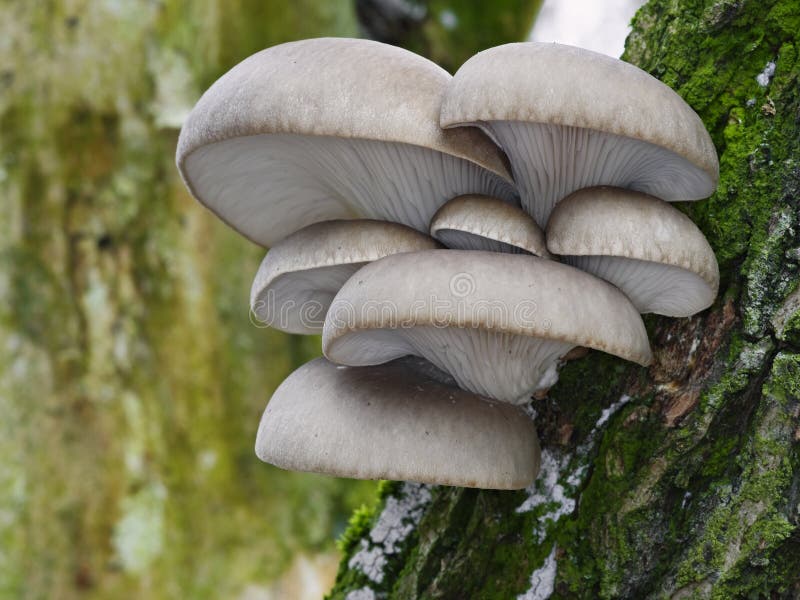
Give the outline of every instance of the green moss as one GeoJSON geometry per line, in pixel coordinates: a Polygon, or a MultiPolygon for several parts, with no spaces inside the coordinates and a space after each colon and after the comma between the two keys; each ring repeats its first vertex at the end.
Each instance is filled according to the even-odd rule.
{"type": "Polygon", "coordinates": [[[337,547],[343,556],[351,556],[358,541],[367,534],[375,516],[375,508],[363,505],[355,510],[349,519],[347,528],[337,541],[337,547]]]}
{"type": "Polygon", "coordinates": [[[452,597],[451,590],[458,590],[463,597],[478,598],[509,598],[526,591],[530,572],[543,563],[550,550],[539,546],[533,536],[534,517],[531,513],[521,514],[513,512],[524,501],[524,495],[517,492],[498,492],[441,488],[420,523],[418,530],[419,542],[408,558],[392,590],[392,597],[400,599],[452,597]]]}
{"type": "Polygon", "coordinates": [[[588,355],[565,365],[559,373],[559,381],[549,394],[549,399],[557,405],[562,414],[570,415],[570,424],[573,428],[573,439],[583,439],[594,428],[602,408],[610,405],[618,400],[620,383],[625,377],[645,371],[627,362],[602,352],[590,351],[588,355]]]}
{"type": "Polygon", "coordinates": [[[780,333],[780,339],[789,343],[795,346],[800,346],[800,310],[793,313],[786,321],[780,333]]]}

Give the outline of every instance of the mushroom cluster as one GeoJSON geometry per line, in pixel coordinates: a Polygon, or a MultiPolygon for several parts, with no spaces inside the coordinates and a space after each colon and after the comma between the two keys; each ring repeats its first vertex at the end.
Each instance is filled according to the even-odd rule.
{"type": "Polygon", "coordinates": [[[263,460],[284,468],[360,478],[386,478],[495,489],[527,487],[538,474],[540,452],[535,426],[523,405],[555,383],[564,357],[576,347],[594,348],[646,366],[653,359],[640,312],[686,317],[712,305],[720,279],[714,253],[698,228],[667,201],[700,199],[714,192],[718,176],[717,155],[699,116],[669,87],[629,64],[584,50],[555,44],[509,44],[476,54],[452,76],[426,59],[405,50],[372,41],[328,38],[284,43],[251,56],[219,79],[200,99],[181,130],[176,163],[189,190],[204,205],[252,241],[270,247],[256,275],[251,294],[251,310],[263,323],[294,334],[321,334],[324,357],[300,367],[273,393],[259,425],[255,452],[263,460]]]}

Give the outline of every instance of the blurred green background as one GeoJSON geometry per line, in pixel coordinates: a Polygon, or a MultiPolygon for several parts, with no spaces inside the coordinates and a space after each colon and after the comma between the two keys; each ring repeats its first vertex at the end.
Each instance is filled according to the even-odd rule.
{"type": "Polygon", "coordinates": [[[325,35],[374,37],[422,52],[452,71],[481,48],[527,37],[540,0],[410,2],[405,0],[137,0],[3,0],[0,9],[0,457],[0,598],[317,598],[331,581],[337,564],[334,542],[354,507],[371,501],[376,484],[285,472],[258,462],[252,450],[258,421],[271,392],[290,371],[319,352],[318,338],[293,338],[251,325],[248,316],[249,287],[264,251],[237,236],[189,198],[173,165],[179,127],[199,95],[221,74],[253,52],[284,41],[325,35]]]}

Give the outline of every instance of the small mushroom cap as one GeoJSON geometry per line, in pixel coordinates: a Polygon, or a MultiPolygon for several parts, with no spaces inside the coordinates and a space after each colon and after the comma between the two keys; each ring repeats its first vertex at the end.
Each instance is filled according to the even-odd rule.
{"type": "Polygon", "coordinates": [[[317,223],[306,227],[289,236],[271,248],[260,265],[251,290],[250,304],[252,312],[260,322],[290,333],[301,334],[321,334],[325,314],[334,296],[349,277],[365,264],[391,254],[441,247],[434,239],[411,228],[395,223],[371,220],[336,220],[317,223]]]}
{"type": "Polygon", "coordinates": [[[546,247],[544,234],[534,220],[523,210],[499,199],[480,195],[464,195],[451,200],[441,207],[434,216],[430,228],[431,235],[450,248],[472,250],[484,250],[514,253],[528,253],[547,258],[549,254],[546,247]]]}
{"type": "Polygon", "coordinates": [[[531,484],[539,471],[540,449],[533,421],[519,408],[495,402],[438,382],[413,369],[402,360],[374,367],[341,367],[320,358],[300,367],[281,384],[272,397],[261,419],[256,442],[256,454],[262,460],[285,469],[314,472],[349,478],[405,480],[446,485],[498,489],[520,489],[531,484]]]}
{"type": "Polygon", "coordinates": [[[717,294],[719,283],[718,265],[713,251],[702,233],[690,218],[662,200],[640,193],[613,187],[596,187],[578,191],[559,203],[551,215],[547,230],[547,244],[551,252],[567,257],[569,262],[613,283],[629,296],[640,312],[652,312],[673,316],[688,316],[710,306],[717,294]]]}
{"type": "Polygon", "coordinates": [[[493,193],[512,200],[515,194],[504,156],[478,128],[444,132],[438,125],[441,97],[451,76],[437,65],[409,51],[372,41],[340,38],[321,38],[276,45],[245,59],[214,83],[197,103],[180,132],[176,161],[184,182],[198,200],[251,240],[270,246],[288,234],[316,221],[340,218],[367,217],[401,221],[426,233],[431,214],[450,196],[470,192],[493,193]]]}
{"type": "Polygon", "coordinates": [[[573,191],[594,185],[614,185],[643,191],[667,200],[693,200],[707,197],[715,190],[719,169],[715,148],[700,118],[674,90],[633,65],[591,51],[563,45],[528,42],[493,47],[472,57],[458,70],[448,88],[441,108],[441,126],[480,125],[502,146],[510,158],[514,175],[523,197],[523,205],[543,227],[552,206],[573,191]]]}
{"type": "Polygon", "coordinates": [[[647,366],[652,358],[645,329],[637,310],[619,290],[600,279],[569,266],[533,256],[458,250],[429,250],[390,256],[364,266],[344,285],[332,303],[323,328],[323,352],[331,361],[356,366],[378,364],[406,355],[422,356],[453,377],[463,388],[485,396],[513,403],[527,402],[532,391],[553,385],[557,360],[577,344],[598,349],[647,366]]]}

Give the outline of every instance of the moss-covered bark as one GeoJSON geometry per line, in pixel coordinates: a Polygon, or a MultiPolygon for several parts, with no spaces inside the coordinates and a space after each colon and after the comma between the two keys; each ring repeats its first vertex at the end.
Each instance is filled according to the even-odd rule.
{"type": "Polygon", "coordinates": [[[701,226],[718,255],[722,276],[721,294],[712,308],[690,319],[647,318],[656,362],[647,370],[595,353],[568,365],[547,399],[535,402],[544,452],[543,473],[532,489],[516,493],[433,488],[421,514],[414,514],[403,545],[378,560],[386,576],[378,580],[352,557],[367,550],[375,560],[381,548],[369,534],[389,503],[408,493],[404,487],[388,486],[374,515],[360,514],[347,534],[347,551],[331,598],[540,598],[551,597],[614,598],[678,598],[800,597],[800,275],[800,3],[796,0],[651,0],[637,15],[624,57],[671,85],[698,111],[713,136],[721,161],[721,185],[712,199],[682,207],[701,226]]]}

